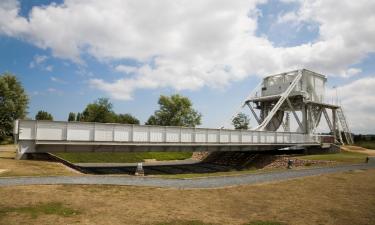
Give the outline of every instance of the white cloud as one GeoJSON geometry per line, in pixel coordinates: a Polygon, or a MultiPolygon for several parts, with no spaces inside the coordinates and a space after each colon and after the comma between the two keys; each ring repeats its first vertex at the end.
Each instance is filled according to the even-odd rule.
{"type": "Polygon", "coordinates": [[[290,12],[279,17],[279,22],[300,23],[315,23],[319,25],[319,38],[314,43],[307,43],[291,47],[277,47],[265,37],[256,36],[258,13],[257,4],[265,1],[259,0],[239,0],[235,1],[219,0],[194,1],[182,0],[162,0],[156,1],[148,0],[109,0],[105,1],[83,0],[67,0],[62,4],[53,4],[41,7],[33,7],[28,19],[18,15],[19,3],[8,0],[0,5],[0,33],[26,40],[43,49],[51,49],[54,56],[71,60],[77,63],[82,63],[81,54],[88,54],[102,61],[106,61],[130,59],[139,62],[139,67],[135,68],[124,65],[114,68],[125,73],[124,77],[110,82],[105,79],[91,79],[89,83],[93,87],[104,91],[118,99],[131,99],[133,92],[138,89],[147,89],[163,87],[171,87],[179,90],[188,89],[192,90],[204,87],[221,87],[255,74],[261,75],[303,67],[330,75],[351,76],[361,72],[351,66],[361,61],[367,54],[375,51],[375,13],[375,1],[369,0],[352,1],[348,0],[338,1],[334,0],[294,1],[302,7],[296,12],[290,12]]]}
{"type": "Polygon", "coordinates": [[[35,55],[29,65],[30,68],[34,68],[36,66],[41,64],[48,59],[48,56],[44,55],[35,55]]]}
{"type": "Polygon", "coordinates": [[[115,70],[119,72],[126,73],[126,74],[133,73],[137,71],[137,68],[132,66],[123,65],[119,65],[115,67],[115,70]]]}
{"type": "Polygon", "coordinates": [[[62,84],[67,84],[67,82],[62,79],[52,76],[50,77],[51,81],[62,84]]]}
{"type": "Polygon", "coordinates": [[[30,68],[37,68],[50,72],[54,71],[53,70],[53,66],[51,65],[44,65],[45,62],[49,57],[45,55],[35,55],[29,65],[30,68]]]}
{"type": "MultiPolygon", "coordinates": [[[[337,94],[339,98],[339,104],[343,106],[347,119],[352,130],[356,133],[373,133],[375,125],[375,118],[374,114],[375,110],[375,104],[373,104],[375,101],[375,76],[359,79],[351,83],[341,86],[337,86],[337,94]]],[[[327,99],[334,99],[334,103],[336,103],[336,89],[327,89],[327,99]]]]}

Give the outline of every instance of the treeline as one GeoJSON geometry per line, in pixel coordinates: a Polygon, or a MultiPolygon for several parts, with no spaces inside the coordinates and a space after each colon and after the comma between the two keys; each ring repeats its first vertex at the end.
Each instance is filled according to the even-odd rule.
{"type": "Polygon", "coordinates": [[[83,112],[73,113],[75,112],[70,112],[68,116],[68,121],[74,121],[91,122],[112,123],[135,124],[140,124],[140,121],[134,116],[128,113],[124,114],[116,114],[113,110],[113,106],[111,102],[110,102],[108,98],[100,98],[94,102],[87,105],[83,112]]]}

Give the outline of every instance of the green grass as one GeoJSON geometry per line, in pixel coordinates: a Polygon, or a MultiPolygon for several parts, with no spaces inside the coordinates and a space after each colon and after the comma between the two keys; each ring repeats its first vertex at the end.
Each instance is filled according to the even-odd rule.
{"type": "Polygon", "coordinates": [[[341,153],[331,154],[321,154],[313,155],[299,156],[295,158],[297,158],[307,160],[318,160],[333,161],[345,163],[360,163],[365,162],[367,156],[366,154],[353,152],[342,151],[341,153]]]}
{"type": "Polygon", "coordinates": [[[355,145],[365,148],[375,150],[375,141],[358,141],[360,142],[355,142],[355,145]]]}
{"type": "Polygon", "coordinates": [[[128,153],[118,152],[113,152],[93,153],[56,153],[55,155],[68,161],[74,163],[130,163],[143,162],[147,159],[155,159],[159,161],[172,160],[181,160],[190,158],[193,154],[190,152],[146,152],[138,153],[132,152],[128,153]]]}
{"type": "Polygon", "coordinates": [[[47,203],[39,204],[31,206],[17,207],[0,207],[0,219],[4,214],[13,213],[28,214],[34,219],[43,214],[52,214],[67,217],[73,216],[79,214],[79,211],[63,206],[63,204],[59,202],[50,202],[52,203],[47,203]]]}

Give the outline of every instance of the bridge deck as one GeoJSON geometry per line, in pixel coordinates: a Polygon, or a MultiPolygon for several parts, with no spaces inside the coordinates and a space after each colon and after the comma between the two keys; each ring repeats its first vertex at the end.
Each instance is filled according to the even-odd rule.
{"type": "Polygon", "coordinates": [[[320,145],[320,137],[300,133],[239,130],[195,128],[155,126],[116,124],[76,122],[43,121],[25,120],[17,120],[15,123],[15,132],[19,146],[19,150],[20,154],[33,152],[88,151],[198,151],[207,150],[212,151],[223,150],[271,150],[294,146],[320,145]]]}

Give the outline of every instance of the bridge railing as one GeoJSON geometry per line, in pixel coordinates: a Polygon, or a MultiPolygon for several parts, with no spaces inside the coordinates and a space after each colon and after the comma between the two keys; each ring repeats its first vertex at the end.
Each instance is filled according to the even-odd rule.
{"type": "Polygon", "coordinates": [[[97,123],[79,122],[46,121],[24,120],[16,120],[18,135],[18,140],[52,141],[83,142],[108,142],[151,143],[180,143],[187,144],[192,143],[221,144],[226,143],[230,144],[263,143],[315,143],[319,141],[317,137],[300,133],[284,132],[253,131],[247,130],[212,129],[204,128],[189,128],[181,127],[159,126],[136,125],[97,123]]]}

